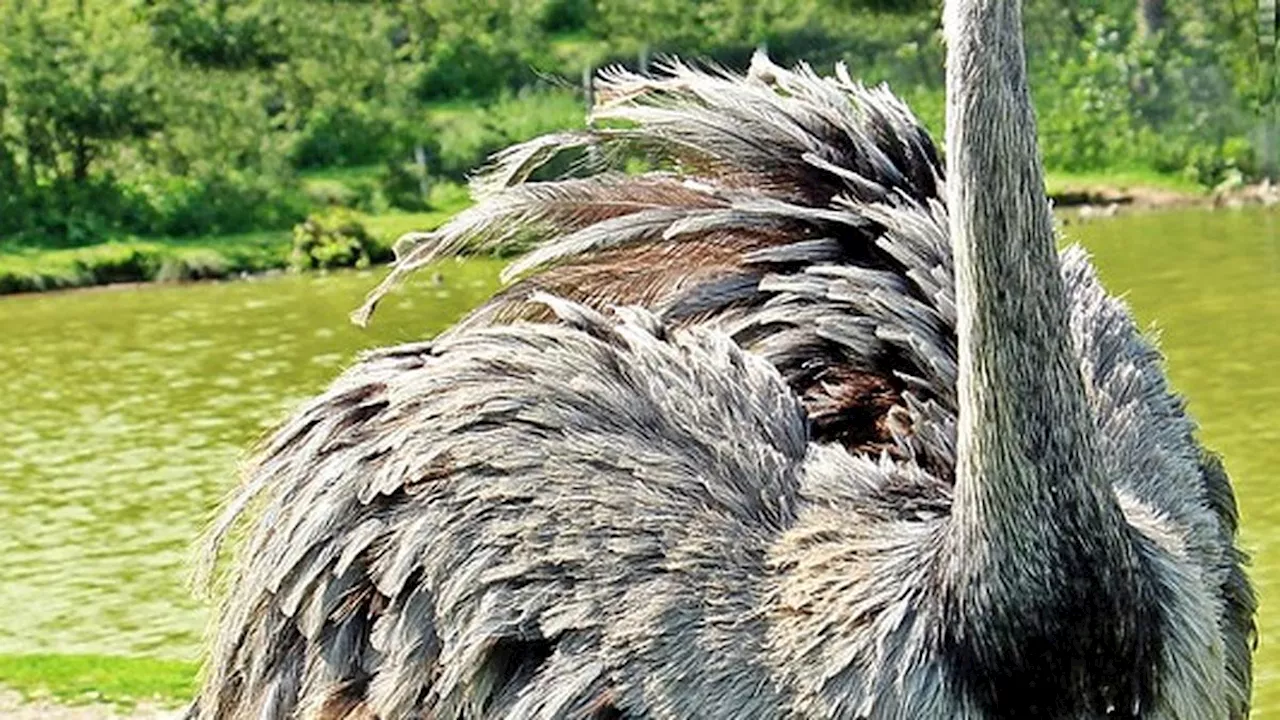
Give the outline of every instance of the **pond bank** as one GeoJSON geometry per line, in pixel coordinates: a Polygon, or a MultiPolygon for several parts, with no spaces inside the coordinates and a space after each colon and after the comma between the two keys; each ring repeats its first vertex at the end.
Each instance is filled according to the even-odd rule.
{"type": "MultiPolygon", "coordinates": [[[[67,248],[23,247],[0,245],[0,295],[52,291],[127,283],[154,282],[180,282],[233,278],[281,271],[289,267],[295,238],[289,229],[241,234],[195,238],[121,238],[87,246],[67,248]]],[[[391,244],[406,231],[435,229],[462,208],[451,206],[436,211],[357,216],[372,243],[386,250],[380,254],[389,256],[391,244]]]]}
{"type": "Polygon", "coordinates": [[[0,720],[177,720],[182,717],[182,709],[161,708],[150,704],[140,704],[130,708],[100,703],[66,705],[40,699],[27,699],[17,692],[0,689],[0,720]]]}
{"type": "MultiPolygon", "coordinates": [[[[189,240],[143,239],[116,241],[77,248],[44,249],[30,248],[6,250],[0,246],[0,295],[133,283],[172,282],[233,278],[281,272],[288,267],[292,238],[287,230],[189,240]]],[[[1051,182],[1050,197],[1055,207],[1066,215],[1067,221],[1111,216],[1129,211],[1162,211],[1193,208],[1218,209],[1260,205],[1269,207],[1280,203],[1280,186],[1265,182],[1204,192],[1175,185],[1125,184],[1066,178],[1051,182]]],[[[376,240],[389,246],[400,234],[413,230],[432,230],[447,220],[459,207],[445,211],[367,217],[362,220],[376,240]]]]}
{"type": "Polygon", "coordinates": [[[1225,187],[1208,192],[1189,191],[1175,188],[1138,185],[1123,185],[1066,181],[1049,194],[1055,208],[1086,217],[1108,216],[1127,211],[1159,211],[1183,209],[1231,209],[1256,205],[1270,207],[1280,203],[1280,186],[1265,181],[1256,184],[1225,187]]]}

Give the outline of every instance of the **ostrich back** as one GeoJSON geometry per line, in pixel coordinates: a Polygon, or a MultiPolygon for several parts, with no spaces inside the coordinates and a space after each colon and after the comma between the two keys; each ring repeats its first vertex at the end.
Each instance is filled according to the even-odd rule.
{"type": "MultiPolygon", "coordinates": [[[[1097,717],[1096,709],[1061,701],[1082,689],[1052,678],[994,709],[977,701],[940,651],[934,556],[949,517],[956,428],[956,316],[942,172],[934,146],[909,111],[887,91],[774,66],[759,56],[745,78],[673,65],[661,79],[608,73],[594,130],[550,136],[506,150],[476,185],[479,203],[439,231],[405,241],[397,276],[461,248],[523,243],[532,248],[510,268],[515,283],[433,343],[387,349],[364,358],[282,427],[262,450],[216,532],[214,543],[251,507],[256,518],[239,556],[194,715],[209,718],[878,718],[1097,717]],[[534,182],[538,169],[568,155],[580,177],[534,182]],[[639,156],[655,170],[630,176],[609,170],[639,156]]],[[[1219,463],[1196,445],[1193,425],[1164,379],[1158,355],[1121,303],[1105,294],[1081,250],[1067,249],[1060,260],[1072,307],[1070,327],[1094,417],[1103,463],[1157,592],[1152,631],[1161,636],[1152,663],[1088,681],[1141,684],[1152,689],[1145,705],[1109,709],[1122,718],[1238,718],[1247,715],[1254,599],[1241,568],[1233,493],[1219,463]]]]}

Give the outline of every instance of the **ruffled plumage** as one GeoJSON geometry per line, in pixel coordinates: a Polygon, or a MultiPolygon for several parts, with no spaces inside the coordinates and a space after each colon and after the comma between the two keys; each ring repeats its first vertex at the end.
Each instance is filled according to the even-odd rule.
{"type": "MultiPolygon", "coordinates": [[[[396,269],[360,315],[402,277],[446,255],[519,243],[528,250],[507,270],[511,285],[436,341],[371,353],[286,423],[263,449],[214,538],[259,504],[221,619],[196,713],[200,717],[401,718],[978,717],[929,657],[937,615],[930,610],[928,547],[947,520],[956,461],[956,308],[942,169],[936,148],[909,110],[884,88],[865,89],[839,68],[834,79],[778,67],[758,55],[745,78],[671,62],[657,78],[605,71],[593,128],[538,139],[500,153],[474,185],[479,203],[436,232],[405,237],[396,269]],[[585,153],[589,176],[533,182],[539,168],[564,153],[585,153]],[[628,176],[614,166],[642,152],[656,171],[628,176]]],[[[1197,589],[1170,602],[1170,623],[1210,612],[1218,634],[1166,642],[1160,678],[1192,688],[1162,694],[1150,717],[1189,718],[1187,708],[1212,707],[1235,719],[1247,713],[1254,598],[1240,566],[1234,501],[1222,466],[1203,452],[1152,348],[1121,303],[1104,293],[1082,251],[1062,254],[1074,338],[1115,495],[1134,529],[1149,541],[1152,567],[1197,589]],[[1218,646],[1217,669],[1188,666],[1183,641],[1218,646]]]]}

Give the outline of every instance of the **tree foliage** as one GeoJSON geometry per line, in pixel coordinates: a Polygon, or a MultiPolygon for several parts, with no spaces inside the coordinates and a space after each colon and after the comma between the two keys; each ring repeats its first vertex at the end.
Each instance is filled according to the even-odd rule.
{"type": "Polygon", "coordinates": [[[24,151],[27,174],[69,178],[81,184],[88,181],[91,164],[114,142],[145,137],[159,127],[159,101],[156,80],[136,53],[138,48],[127,40],[97,37],[90,26],[52,12],[41,12],[33,9],[7,17],[4,46],[0,50],[6,70],[5,104],[9,113],[20,119],[15,128],[15,141],[24,151]]]}
{"type": "MultiPolygon", "coordinates": [[[[891,84],[937,132],[941,130],[942,59],[938,0],[163,0],[7,0],[0,4],[0,242],[83,243],[114,234],[191,234],[292,226],[309,211],[298,185],[299,174],[332,167],[388,168],[359,202],[417,206],[405,168],[421,173],[413,157],[425,157],[429,174],[460,179],[490,151],[531,134],[581,122],[583,111],[574,90],[585,69],[673,52],[739,66],[761,44],[783,63],[806,59],[820,67],[844,59],[857,77],[891,84]]],[[[1210,185],[1236,172],[1247,177],[1260,171],[1254,148],[1257,112],[1272,96],[1259,67],[1251,0],[1025,0],[1024,15],[1046,162],[1054,168],[1099,170],[1120,165],[1186,174],[1210,185]]]]}
{"type": "Polygon", "coordinates": [[[151,29],[154,41],[158,46],[174,52],[184,61],[203,66],[229,69],[270,68],[288,59],[283,47],[284,21],[275,3],[252,2],[248,3],[217,0],[206,2],[199,0],[143,0],[137,8],[151,29]]]}

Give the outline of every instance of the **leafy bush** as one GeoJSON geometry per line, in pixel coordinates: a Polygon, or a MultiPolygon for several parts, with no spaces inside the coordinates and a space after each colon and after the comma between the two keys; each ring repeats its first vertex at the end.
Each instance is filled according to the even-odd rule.
{"type": "Polygon", "coordinates": [[[586,28],[592,20],[595,13],[594,3],[590,0],[549,0],[543,3],[539,15],[538,24],[545,31],[549,33],[559,33],[580,31],[586,28]]]}
{"type": "Polygon", "coordinates": [[[515,86],[522,80],[531,79],[521,54],[512,47],[495,46],[481,38],[462,36],[436,44],[418,76],[416,93],[419,98],[426,101],[460,98],[485,98],[515,86]]]}
{"type": "Polygon", "coordinates": [[[7,205],[6,212],[0,215],[0,235],[6,236],[10,243],[21,246],[74,247],[92,244],[133,229],[149,227],[152,214],[144,199],[111,176],[99,176],[80,183],[64,178],[56,178],[47,182],[16,187],[0,204],[7,205]]]}
{"type": "Polygon", "coordinates": [[[1242,121],[1238,100],[1221,74],[1194,61],[1195,53],[1164,37],[1148,43],[1127,37],[1124,27],[1108,16],[1099,16],[1076,48],[1056,55],[1041,67],[1037,94],[1042,148],[1047,166],[1073,171],[1100,170],[1111,168],[1147,168],[1161,173],[1182,175],[1205,186],[1217,185],[1229,172],[1255,168],[1244,139],[1248,127],[1242,121]]]}
{"type": "Polygon", "coordinates": [[[292,250],[289,261],[290,268],[296,271],[342,267],[367,267],[370,263],[389,260],[385,248],[374,239],[354,212],[343,209],[333,209],[309,217],[294,228],[292,250]]]}
{"type": "Polygon", "coordinates": [[[286,228],[305,216],[306,201],[301,191],[291,185],[282,185],[270,178],[255,177],[247,173],[230,172],[202,177],[158,177],[143,186],[154,216],[149,226],[133,230],[141,234],[181,236],[236,233],[257,229],[286,228]]]}

